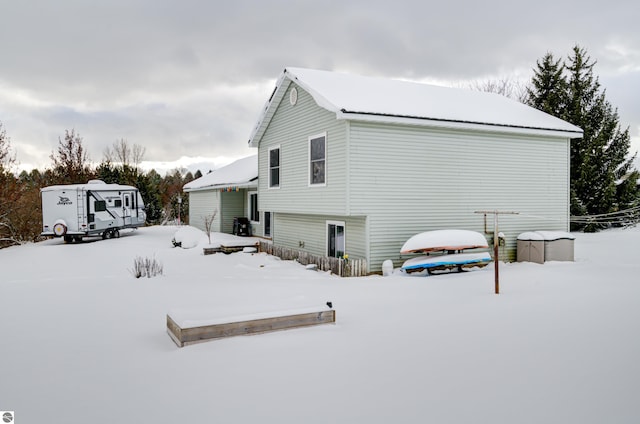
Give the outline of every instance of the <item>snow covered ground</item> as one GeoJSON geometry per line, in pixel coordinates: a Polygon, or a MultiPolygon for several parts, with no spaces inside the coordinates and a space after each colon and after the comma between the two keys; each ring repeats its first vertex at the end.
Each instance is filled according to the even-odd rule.
{"type": "Polygon", "coordinates": [[[200,247],[189,249],[173,248],[171,241],[176,227],[150,227],[109,240],[64,245],[60,239],[0,250],[0,410],[15,410],[16,423],[386,423],[640,423],[640,229],[612,230],[596,234],[576,234],[576,263],[505,263],[501,268],[501,295],[494,295],[492,266],[473,272],[425,277],[400,276],[342,279],[261,254],[203,255],[200,247]],[[338,323],[260,335],[231,338],[177,348],[166,333],[165,316],[172,309],[239,315],[322,305],[332,300],[338,323]],[[136,256],[154,258],[164,266],[164,276],[136,279],[131,274],[136,256]]]}

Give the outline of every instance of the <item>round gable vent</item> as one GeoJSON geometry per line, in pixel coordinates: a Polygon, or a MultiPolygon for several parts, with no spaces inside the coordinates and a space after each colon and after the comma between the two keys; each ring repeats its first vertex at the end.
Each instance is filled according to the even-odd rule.
{"type": "Polygon", "coordinates": [[[297,89],[295,87],[290,91],[290,95],[289,97],[290,103],[292,106],[296,104],[297,103],[298,95],[297,89]]]}

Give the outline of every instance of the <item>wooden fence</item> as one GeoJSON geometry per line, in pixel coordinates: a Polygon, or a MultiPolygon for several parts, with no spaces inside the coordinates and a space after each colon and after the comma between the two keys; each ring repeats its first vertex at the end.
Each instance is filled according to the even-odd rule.
{"type": "Polygon", "coordinates": [[[259,247],[259,251],[275,256],[279,257],[284,260],[295,260],[304,265],[315,264],[321,271],[330,271],[334,274],[344,277],[359,277],[368,275],[366,259],[346,259],[330,257],[316,256],[304,251],[292,249],[284,247],[276,246],[268,242],[260,241],[259,247]]]}

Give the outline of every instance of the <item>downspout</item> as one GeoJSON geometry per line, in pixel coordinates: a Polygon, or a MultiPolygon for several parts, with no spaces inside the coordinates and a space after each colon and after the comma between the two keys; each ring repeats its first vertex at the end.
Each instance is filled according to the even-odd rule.
{"type": "Polygon", "coordinates": [[[345,155],[346,161],[346,165],[345,169],[346,173],[346,187],[345,192],[346,198],[345,207],[345,216],[351,216],[350,207],[350,186],[351,188],[350,179],[351,176],[350,169],[351,158],[350,153],[350,122],[348,119],[345,123],[346,154],[345,155]]]}

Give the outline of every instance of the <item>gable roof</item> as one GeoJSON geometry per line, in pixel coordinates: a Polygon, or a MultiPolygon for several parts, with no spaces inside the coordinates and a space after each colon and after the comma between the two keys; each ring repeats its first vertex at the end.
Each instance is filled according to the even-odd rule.
{"type": "Polygon", "coordinates": [[[266,129],[278,105],[291,83],[294,83],[309,93],[320,107],[335,113],[337,119],[373,121],[454,128],[481,129],[488,130],[487,126],[514,132],[554,134],[565,137],[582,137],[581,129],[563,120],[498,94],[389,79],[359,76],[318,70],[288,67],[284,70],[277,81],[275,90],[267,102],[251,135],[249,144],[255,147],[266,129]]]}
{"type": "Polygon", "coordinates": [[[257,187],[258,169],[258,155],[253,155],[238,160],[224,167],[220,168],[205,175],[184,185],[183,190],[186,192],[204,190],[208,190],[221,189],[233,187],[238,188],[248,188],[257,187]]]}

